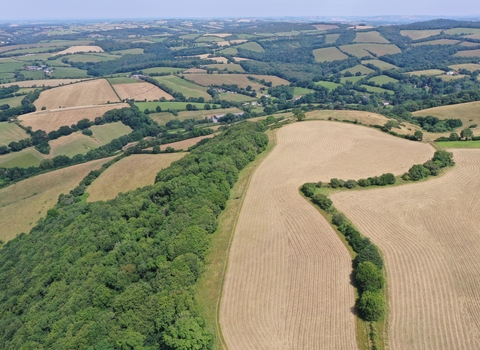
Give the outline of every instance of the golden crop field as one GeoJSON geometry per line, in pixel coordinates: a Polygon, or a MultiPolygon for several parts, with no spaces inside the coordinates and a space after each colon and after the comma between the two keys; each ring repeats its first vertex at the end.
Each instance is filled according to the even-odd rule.
{"type": "Polygon", "coordinates": [[[121,192],[127,192],[144,186],[153,185],[156,176],[159,171],[169,166],[171,163],[184,157],[187,153],[170,153],[168,154],[146,154],[132,155],[121,160],[112,165],[99,176],[87,189],[89,196],[87,199],[88,202],[113,199],[121,192]]]}
{"type": "Polygon", "coordinates": [[[372,56],[368,51],[372,52],[378,56],[381,56],[389,54],[396,54],[402,52],[396,45],[392,44],[372,44],[368,43],[366,44],[353,44],[341,46],[340,47],[341,50],[357,57],[362,58],[366,56],[372,56]]]}
{"type": "Polygon", "coordinates": [[[89,52],[104,52],[104,51],[101,47],[97,46],[73,46],[65,50],[58,52],[57,55],[71,54],[89,52]]]}
{"type": "Polygon", "coordinates": [[[246,77],[251,76],[259,80],[264,79],[265,81],[272,82],[273,86],[284,85],[289,85],[290,83],[286,80],[275,76],[265,75],[257,75],[235,74],[194,74],[187,77],[188,79],[193,81],[198,84],[205,86],[215,85],[230,84],[237,84],[240,88],[245,88],[249,86],[256,90],[257,90],[264,86],[254,81],[250,80],[246,77]]]}
{"type": "MultiPolygon", "coordinates": [[[[480,125],[480,102],[476,101],[478,102],[473,102],[458,104],[444,106],[421,110],[412,113],[413,115],[418,116],[432,116],[436,117],[440,119],[449,119],[449,118],[462,120],[463,125],[462,128],[467,127],[473,124],[480,125]]],[[[472,129],[477,136],[480,135],[480,127],[476,126],[478,127],[472,129]]]]}
{"type": "Polygon", "coordinates": [[[96,117],[102,116],[106,112],[113,109],[117,109],[129,107],[129,105],[125,103],[118,103],[112,104],[98,106],[78,107],[41,111],[31,113],[20,116],[18,118],[22,125],[32,127],[32,130],[38,130],[40,129],[49,132],[54,130],[58,130],[61,126],[70,126],[83,119],[89,119],[90,121],[94,121],[96,117]]]}
{"type": "Polygon", "coordinates": [[[47,110],[60,108],[106,104],[109,102],[120,102],[116,94],[106,79],[98,79],[60,87],[44,91],[40,95],[40,96],[34,103],[37,109],[41,110],[42,107],[46,107],[47,110]]]}
{"type": "Polygon", "coordinates": [[[327,62],[339,60],[343,60],[348,58],[348,56],[343,53],[335,47],[328,47],[330,48],[317,49],[313,50],[314,57],[317,62],[327,62]]]}
{"type": "Polygon", "coordinates": [[[406,141],[369,128],[341,123],[314,121],[308,121],[288,125],[278,130],[276,147],[259,166],[253,175],[241,209],[231,248],[220,311],[220,320],[224,337],[229,349],[356,349],[355,318],[351,310],[355,303],[353,289],[350,283],[351,259],[346,248],[330,225],[318,211],[300,195],[298,189],[303,183],[311,181],[328,181],[333,177],[348,179],[378,175],[385,172],[402,173],[415,163],[424,162],[433,155],[433,148],[423,143],[406,141]]]}
{"type": "Polygon", "coordinates": [[[122,100],[129,99],[133,99],[137,101],[145,100],[149,101],[161,99],[163,97],[167,100],[172,100],[173,96],[163,90],[152,84],[145,82],[143,83],[117,84],[113,86],[115,90],[122,100]]]}
{"type": "Polygon", "coordinates": [[[0,235],[0,240],[7,241],[13,239],[17,235],[23,232],[28,233],[40,218],[45,216],[48,210],[54,207],[61,193],[67,193],[78,185],[83,178],[91,171],[100,168],[101,165],[109,161],[112,158],[107,158],[61,169],[27,179],[0,190],[0,227],[2,227],[0,235]]]}
{"type": "Polygon", "coordinates": [[[477,50],[469,50],[461,51],[457,52],[454,56],[461,57],[480,57],[480,49],[475,49],[477,50]]]}
{"type": "Polygon", "coordinates": [[[1,83],[0,87],[8,87],[13,85],[17,85],[22,88],[33,87],[44,87],[42,86],[51,87],[55,87],[69,84],[79,82],[86,79],[44,79],[40,80],[31,80],[12,83],[2,84],[1,83]]]}
{"type": "Polygon", "coordinates": [[[431,30],[403,30],[399,33],[404,36],[407,36],[414,40],[418,40],[428,38],[428,37],[440,34],[442,30],[440,29],[435,29],[431,30]]]}
{"type": "Polygon", "coordinates": [[[372,32],[358,32],[356,33],[356,37],[353,42],[356,43],[371,43],[388,44],[390,43],[387,39],[382,36],[379,32],[375,31],[370,31],[372,32]]]}
{"type": "Polygon", "coordinates": [[[389,281],[388,285],[390,314],[389,325],[390,348],[394,350],[413,349],[480,349],[480,306],[479,302],[480,278],[478,272],[480,268],[480,216],[477,211],[480,204],[480,150],[454,150],[455,167],[442,176],[425,182],[390,188],[338,193],[331,197],[335,206],[349,217],[362,233],[371,239],[384,253],[389,281]]]}
{"type": "Polygon", "coordinates": [[[465,69],[472,72],[477,71],[475,70],[480,70],[480,64],[472,63],[468,63],[464,64],[460,64],[450,65],[449,67],[456,70],[465,69]]]}

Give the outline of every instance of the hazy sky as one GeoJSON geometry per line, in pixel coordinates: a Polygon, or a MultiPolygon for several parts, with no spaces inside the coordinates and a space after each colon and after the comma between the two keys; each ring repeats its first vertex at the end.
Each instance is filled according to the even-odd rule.
{"type": "Polygon", "coordinates": [[[284,16],[363,16],[386,15],[418,15],[445,16],[480,15],[480,0],[474,0],[332,0],[241,0],[172,0],[82,0],[78,1],[58,0],[1,0],[0,7],[0,21],[5,21],[19,19],[31,20],[50,19],[149,18],[190,17],[261,17],[284,16]]]}

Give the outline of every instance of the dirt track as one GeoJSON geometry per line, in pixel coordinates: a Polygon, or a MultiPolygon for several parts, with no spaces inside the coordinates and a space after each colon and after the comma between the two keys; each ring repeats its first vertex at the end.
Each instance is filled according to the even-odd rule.
{"type": "Polygon", "coordinates": [[[480,257],[480,181],[480,150],[455,150],[454,155],[457,165],[444,176],[420,183],[391,188],[357,192],[342,192],[331,197],[335,206],[347,215],[364,234],[380,247],[385,255],[389,282],[390,330],[390,346],[391,350],[416,349],[420,350],[455,349],[480,349],[480,257]]]}
{"type": "Polygon", "coordinates": [[[222,330],[229,349],[356,349],[355,322],[351,309],[354,305],[354,293],[350,284],[351,260],[346,248],[328,223],[298,192],[299,186],[308,181],[328,180],[333,177],[348,179],[382,174],[386,172],[402,173],[415,163],[424,162],[433,155],[433,149],[424,144],[399,139],[372,129],[347,124],[328,122],[304,122],[290,125],[277,131],[278,144],[253,175],[240,215],[231,249],[220,312],[222,330]]]}

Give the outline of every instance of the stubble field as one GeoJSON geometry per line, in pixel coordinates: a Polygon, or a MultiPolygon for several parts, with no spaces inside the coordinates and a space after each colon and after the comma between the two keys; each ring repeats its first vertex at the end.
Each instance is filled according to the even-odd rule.
{"type": "Polygon", "coordinates": [[[58,130],[62,126],[70,126],[83,119],[89,119],[90,121],[94,121],[96,117],[101,116],[108,111],[114,109],[119,109],[129,107],[129,105],[125,103],[121,103],[117,104],[112,104],[100,106],[91,106],[78,108],[76,107],[69,108],[35,112],[18,117],[19,121],[25,126],[31,126],[33,131],[40,129],[46,131],[47,133],[54,130],[58,130]]]}
{"type": "Polygon", "coordinates": [[[52,109],[71,107],[96,105],[116,102],[120,102],[116,94],[106,79],[99,79],[60,87],[44,91],[40,95],[40,96],[34,103],[37,109],[41,110],[42,107],[46,107],[47,110],[52,109]]]}
{"type": "Polygon", "coordinates": [[[336,207],[348,216],[364,235],[368,236],[384,252],[389,280],[389,303],[390,309],[389,330],[390,346],[391,350],[416,349],[480,349],[480,277],[478,273],[480,269],[480,217],[477,212],[480,205],[480,150],[454,150],[454,157],[457,165],[442,177],[415,184],[385,189],[337,193],[331,197],[336,207]]]}
{"type": "Polygon", "coordinates": [[[355,318],[351,310],[354,305],[354,291],[350,284],[351,262],[349,253],[335,232],[323,216],[298,193],[299,186],[308,181],[327,181],[333,177],[348,179],[377,175],[387,172],[399,174],[407,170],[412,164],[426,161],[433,153],[433,149],[425,144],[410,142],[365,127],[329,122],[305,122],[289,125],[279,130],[277,136],[277,146],[254,173],[241,210],[230,252],[229,263],[220,310],[220,319],[224,336],[229,349],[356,349],[355,318]]]}
{"type": "Polygon", "coordinates": [[[146,83],[139,83],[121,84],[113,85],[115,90],[122,100],[129,99],[133,99],[137,101],[145,100],[149,101],[161,99],[163,97],[167,100],[172,100],[173,96],[163,90],[152,84],[144,82],[146,83]]]}
{"type": "Polygon", "coordinates": [[[30,230],[40,218],[45,216],[47,211],[54,207],[61,193],[67,193],[78,185],[83,178],[92,170],[98,169],[103,164],[109,161],[112,158],[106,158],[58,170],[30,178],[0,190],[0,225],[1,229],[0,240],[7,241],[16,237],[16,235],[23,232],[28,233],[30,230]]]}

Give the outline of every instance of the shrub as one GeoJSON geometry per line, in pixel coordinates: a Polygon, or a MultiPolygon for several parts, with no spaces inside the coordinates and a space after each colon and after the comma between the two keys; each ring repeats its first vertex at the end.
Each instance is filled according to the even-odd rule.
{"type": "Polygon", "coordinates": [[[301,187],[301,191],[305,196],[309,197],[313,197],[313,196],[315,193],[316,186],[315,183],[306,183],[301,187]]]}
{"type": "Polygon", "coordinates": [[[355,270],[355,280],[356,284],[362,292],[369,291],[373,292],[378,291],[382,289],[384,285],[384,277],[381,271],[372,263],[367,261],[359,264],[355,270]]]}
{"type": "Polygon", "coordinates": [[[330,181],[330,187],[332,188],[336,188],[341,187],[340,182],[340,180],[336,178],[332,178],[330,181]]]}
{"type": "Polygon", "coordinates": [[[83,129],[82,132],[82,134],[89,136],[92,136],[93,134],[93,132],[89,129],[83,129]]]}
{"type": "Polygon", "coordinates": [[[384,316],[385,312],[385,304],[383,296],[377,292],[373,292],[367,291],[357,300],[357,304],[356,306],[362,318],[367,321],[374,322],[380,320],[384,316]]]}
{"type": "Polygon", "coordinates": [[[367,179],[362,179],[358,180],[358,185],[362,187],[367,187],[371,185],[369,180],[367,179]]]}
{"type": "Polygon", "coordinates": [[[332,223],[338,227],[347,222],[347,220],[344,214],[340,213],[337,213],[332,216],[332,223]]]}
{"type": "Polygon", "coordinates": [[[354,266],[358,266],[360,263],[368,261],[373,263],[375,265],[380,269],[384,268],[383,267],[383,260],[378,250],[373,244],[368,244],[365,248],[358,252],[358,254],[354,260],[354,266]]]}
{"type": "Polygon", "coordinates": [[[355,188],[357,185],[357,181],[353,180],[350,179],[345,182],[344,187],[345,187],[349,189],[355,188]]]}
{"type": "Polygon", "coordinates": [[[431,160],[429,160],[423,164],[424,167],[428,169],[431,175],[435,176],[439,174],[440,170],[440,169],[439,165],[431,160]]]}
{"type": "Polygon", "coordinates": [[[430,171],[422,165],[420,164],[415,164],[410,168],[408,173],[411,180],[416,181],[429,176],[430,175],[430,171]]]}
{"type": "Polygon", "coordinates": [[[391,184],[395,184],[396,180],[395,176],[391,173],[385,173],[380,176],[379,181],[380,185],[383,186],[391,184]]]}
{"type": "Polygon", "coordinates": [[[433,158],[432,157],[432,161],[436,163],[441,167],[453,166],[455,163],[453,160],[453,153],[447,151],[441,150],[440,151],[436,151],[433,158]]]}
{"type": "Polygon", "coordinates": [[[327,210],[331,207],[332,203],[332,202],[326,195],[319,193],[318,193],[313,196],[313,202],[318,205],[321,209],[326,210],[327,210]]]}

